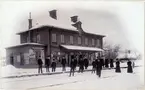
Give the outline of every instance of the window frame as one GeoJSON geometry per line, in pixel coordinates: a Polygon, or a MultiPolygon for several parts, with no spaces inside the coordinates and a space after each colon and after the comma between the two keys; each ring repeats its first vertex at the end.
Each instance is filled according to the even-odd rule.
{"type": "Polygon", "coordinates": [[[100,43],[100,39],[97,39],[96,42],[96,46],[99,47],[100,47],[101,41],[100,43]]]}
{"type": "Polygon", "coordinates": [[[39,43],[40,43],[41,39],[39,32],[36,36],[36,42],[39,43]],[[39,37],[38,38],[38,36],[39,36],[39,37]]]}
{"type": "Polygon", "coordinates": [[[93,41],[91,43],[93,47],[95,44],[95,39],[93,37],[91,41],[93,41]]]}
{"type": "Polygon", "coordinates": [[[85,45],[88,45],[88,38],[85,38],[85,45]]]}
{"type": "Polygon", "coordinates": [[[52,33],[51,37],[51,41],[52,43],[56,43],[57,41],[56,33],[52,33]]]}
{"type": "Polygon", "coordinates": [[[60,37],[60,41],[61,43],[65,43],[65,39],[64,41],[65,37],[64,39],[64,34],[61,34],[60,37]]]}
{"type": "Polygon", "coordinates": [[[73,42],[74,38],[71,34],[70,36],[70,44],[74,44],[74,40],[73,42]],[[71,39],[71,37],[72,37],[72,38],[71,39]]]}
{"type": "Polygon", "coordinates": [[[78,45],[81,45],[82,43],[82,38],[80,37],[78,37],[78,45]],[[80,41],[79,42],[79,40],[80,40],[80,41]]]}

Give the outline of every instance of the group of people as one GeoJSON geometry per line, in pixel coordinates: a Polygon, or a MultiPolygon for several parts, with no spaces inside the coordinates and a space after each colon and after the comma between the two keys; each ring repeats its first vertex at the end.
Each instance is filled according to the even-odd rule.
{"type": "MultiPolygon", "coordinates": [[[[52,63],[50,57],[48,57],[50,56],[46,57],[45,64],[46,72],[50,72],[49,67],[50,69],[50,64],[52,68],[52,72],[55,72],[56,68],[56,62],[54,58],[52,61],[52,63]]],[[[43,62],[41,58],[42,57],[39,57],[38,62],[38,73],[43,73],[42,66],[43,66],[43,62]]]]}
{"type": "MultiPolygon", "coordinates": [[[[71,56],[70,67],[70,71],[69,76],[74,76],[75,70],[76,72],[76,67],[79,66],[79,68],[78,72],[79,72],[83,73],[85,68],[86,69],[87,69],[89,65],[89,61],[86,57],[80,56],[78,61],[77,58],[75,56],[71,56]]],[[[107,60],[109,59],[104,59],[106,60],[99,58],[101,59],[96,59],[92,61],[92,73],[95,73],[95,71],[97,76],[98,74],[98,77],[101,77],[101,72],[102,68],[107,67],[105,68],[109,68],[109,64],[111,69],[112,68],[114,67],[114,63],[113,59],[107,60]]],[[[52,68],[52,72],[55,72],[56,68],[56,61],[53,57],[52,62],[51,60],[49,56],[48,56],[45,61],[46,72],[50,72],[49,69],[50,66],[52,68]]],[[[66,71],[66,64],[67,62],[65,57],[62,57],[61,61],[62,69],[63,72],[66,71]]],[[[42,68],[43,63],[40,57],[38,60],[38,73],[43,73],[42,68]]],[[[115,72],[117,73],[121,73],[120,64],[120,63],[119,59],[116,59],[116,63],[115,72]]],[[[128,73],[132,73],[133,71],[132,66],[132,62],[129,60],[128,59],[127,66],[128,64],[127,71],[128,73]]]]}
{"type": "Polygon", "coordinates": [[[70,75],[69,76],[73,75],[74,77],[74,73],[78,64],[79,68],[78,72],[79,72],[83,73],[85,68],[86,69],[87,69],[89,65],[89,62],[87,58],[85,56],[84,59],[81,55],[79,58],[79,61],[77,61],[77,58],[73,56],[71,56],[70,69],[70,75]]]}

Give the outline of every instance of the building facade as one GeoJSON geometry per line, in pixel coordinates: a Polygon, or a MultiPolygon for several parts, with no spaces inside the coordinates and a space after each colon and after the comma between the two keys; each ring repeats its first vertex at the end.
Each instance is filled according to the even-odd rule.
{"type": "Polygon", "coordinates": [[[37,60],[39,56],[41,57],[45,65],[45,57],[47,56],[51,56],[51,58],[55,58],[57,61],[57,63],[60,63],[60,61],[63,56],[66,57],[68,65],[71,59],[71,55],[75,55],[76,57],[81,54],[88,58],[90,62],[95,58],[96,58],[96,53],[99,53],[103,51],[103,35],[99,35],[86,32],[80,35],[78,31],[74,29],[69,29],[58,27],[47,25],[41,25],[43,26],[34,27],[26,31],[20,32],[16,34],[20,35],[20,45],[10,47],[6,48],[7,58],[7,64],[12,64],[17,67],[35,67],[37,64],[37,60]]]}

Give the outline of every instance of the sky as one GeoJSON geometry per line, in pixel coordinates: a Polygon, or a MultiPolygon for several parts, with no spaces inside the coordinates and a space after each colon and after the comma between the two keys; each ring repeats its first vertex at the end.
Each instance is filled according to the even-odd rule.
{"type": "Polygon", "coordinates": [[[117,2],[113,1],[113,2],[109,1],[109,2],[104,1],[97,2],[99,1],[77,1],[79,2],[71,1],[60,1],[62,2],[56,1],[40,1],[34,1],[36,2],[30,1],[25,1],[17,2],[19,1],[5,2],[7,1],[0,3],[0,14],[1,12],[0,18],[1,22],[0,23],[0,47],[1,55],[5,55],[5,49],[3,48],[7,47],[20,44],[20,37],[15,33],[22,31],[24,31],[28,29],[28,24],[29,12],[31,12],[33,21],[33,26],[36,26],[36,24],[41,25],[46,24],[58,26],[66,28],[75,28],[71,26],[71,22],[70,17],[74,15],[78,15],[79,19],[82,23],[82,28],[83,26],[84,31],[104,35],[107,37],[104,37],[104,42],[111,45],[121,45],[122,50],[123,49],[127,49],[136,50],[141,53],[143,54],[144,52],[144,3],[142,2],[117,2]],[[53,9],[57,9],[57,14],[58,20],[55,20],[50,17],[48,11],[53,10],[53,9]]]}

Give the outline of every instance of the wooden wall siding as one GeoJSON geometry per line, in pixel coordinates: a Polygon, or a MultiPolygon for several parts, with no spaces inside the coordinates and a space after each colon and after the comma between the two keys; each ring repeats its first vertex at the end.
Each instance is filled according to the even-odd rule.
{"type": "MultiPolygon", "coordinates": [[[[57,41],[56,43],[52,42],[51,43],[52,46],[59,46],[60,44],[73,45],[79,45],[78,42],[79,33],[70,31],[68,30],[69,31],[58,29],[53,29],[55,28],[51,29],[51,34],[54,33],[56,34],[56,41],[57,41]],[[64,43],[61,42],[61,35],[64,35],[64,43]],[[70,36],[73,36],[73,44],[70,43],[70,36]]],[[[81,37],[81,42],[80,46],[85,46],[94,47],[98,47],[97,44],[97,40],[95,39],[99,39],[100,41],[100,45],[101,43],[100,48],[104,47],[101,45],[103,45],[103,41],[102,37],[95,35],[97,36],[93,35],[86,34],[82,36],[81,37]],[[85,40],[86,36],[88,39],[88,45],[85,44],[85,40]],[[92,45],[92,39],[94,39],[94,44],[96,45],[92,45]]],[[[45,28],[45,31],[43,27],[43,30],[34,30],[32,35],[31,33],[32,38],[35,37],[36,37],[36,32],[40,34],[40,43],[43,44],[50,46],[48,45],[50,44],[49,41],[52,37],[52,34],[49,40],[49,29],[51,28],[45,28]]],[[[27,39],[28,33],[24,33],[20,35],[21,39],[21,43],[26,43],[27,41],[27,39]]]]}

